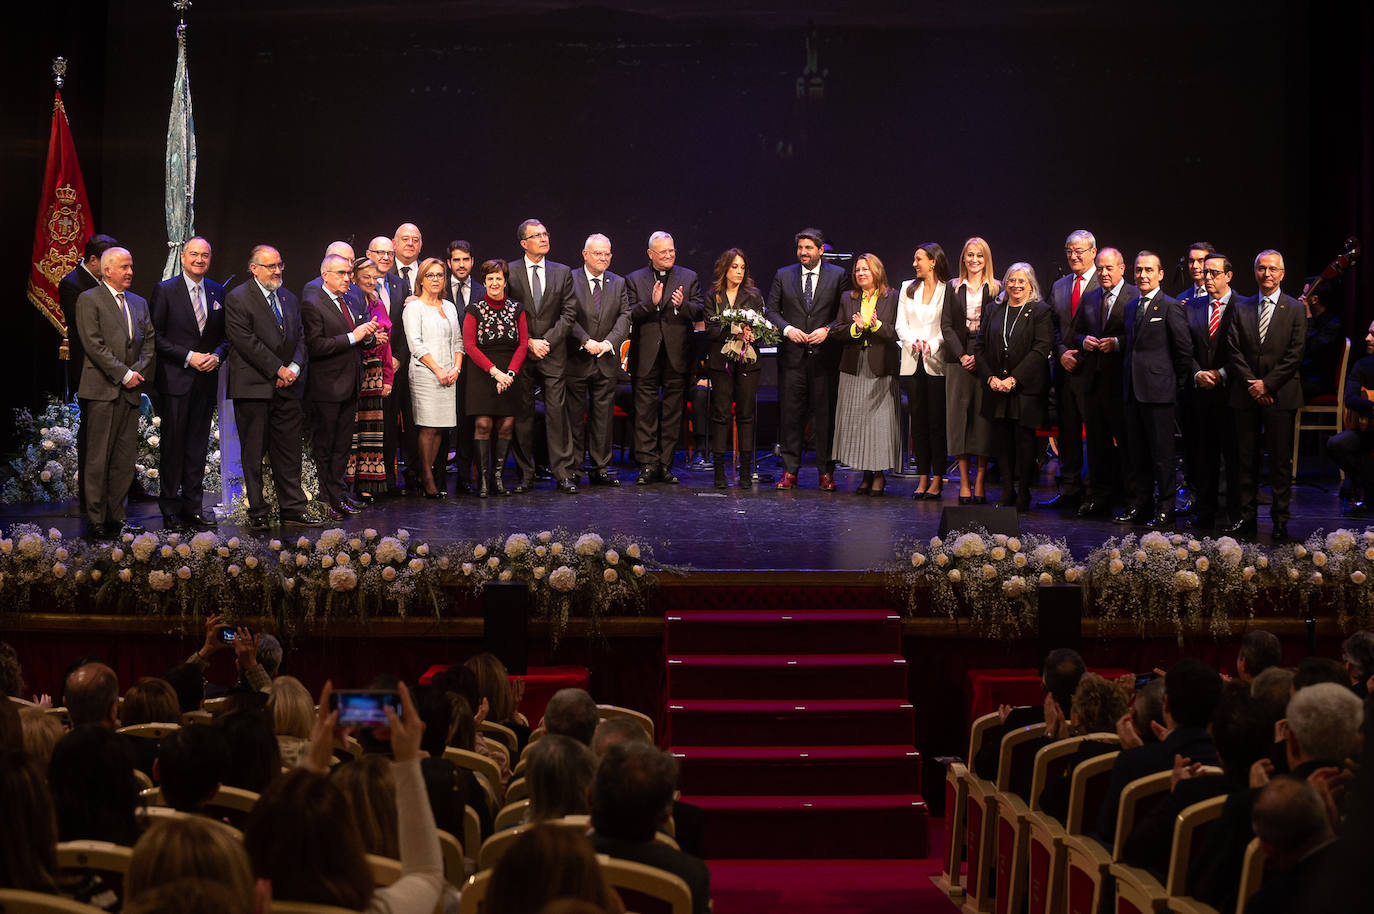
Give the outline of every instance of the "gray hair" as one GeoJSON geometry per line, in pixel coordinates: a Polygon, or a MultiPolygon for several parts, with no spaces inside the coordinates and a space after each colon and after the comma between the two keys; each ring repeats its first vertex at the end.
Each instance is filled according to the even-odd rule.
{"type": "Polygon", "coordinates": [[[1043,299],[1041,289],[1034,269],[1028,262],[1018,262],[1011,265],[1004,275],[1002,285],[1005,290],[1007,280],[1013,272],[1022,272],[1026,274],[1029,280],[1031,288],[1031,294],[1029,300],[1043,299]]]}
{"type": "Polygon", "coordinates": [[[1357,631],[1346,639],[1342,644],[1342,656],[1344,661],[1352,665],[1352,675],[1362,682],[1374,675],[1374,633],[1366,631],[1357,631]]]}
{"type": "Polygon", "coordinates": [[[586,745],[590,745],[599,720],[599,714],[595,701],[586,691],[579,688],[564,688],[554,694],[545,709],[544,724],[548,733],[568,736],[586,745]]]}
{"type": "Polygon", "coordinates": [[[336,262],[342,263],[350,269],[352,268],[352,260],[343,256],[338,254],[330,253],[325,256],[321,263],[320,268],[321,273],[324,273],[331,263],[336,262]]]}
{"type": "Polygon", "coordinates": [[[273,635],[266,633],[259,633],[256,637],[256,657],[259,663],[267,672],[270,677],[275,677],[279,670],[283,655],[283,649],[279,640],[273,635]]]}
{"type": "Polygon", "coordinates": [[[652,248],[653,244],[658,241],[665,239],[672,241],[673,239],[670,233],[663,231],[655,231],[649,236],[648,243],[648,247],[652,248]]]}
{"type": "Polygon", "coordinates": [[[1280,269],[1286,269],[1283,256],[1279,251],[1272,249],[1265,249],[1256,255],[1253,266],[1258,269],[1259,261],[1263,258],[1270,255],[1274,255],[1278,257],[1280,262],[1280,269]]]}
{"type": "Polygon", "coordinates": [[[1082,242],[1095,249],[1097,245],[1094,235],[1089,231],[1085,229],[1077,229],[1070,233],[1066,239],[1065,244],[1067,246],[1076,242],[1082,242]]]}
{"type": "Polygon", "coordinates": [[[100,264],[102,273],[106,270],[107,264],[113,262],[114,259],[120,256],[128,256],[132,259],[131,253],[125,248],[117,246],[112,246],[104,251],[100,257],[100,264]]]}
{"type": "Polygon", "coordinates": [[[584,242],[583,249],[589,248],[592,243],[598,241],[605,242],[609,247],[611,243],[609,238],[603,234],[599,233],[593,233],[588,236],[584,242]]]}
{"type": "Polygon", "coordinates": [[[1288,728],[1299,744],[1304,755],[1311,759],[1343,761],[1354,751],[1363,716],[1362,702],[1347,687],[1333,683],[1318,683],[1298,691],[1290,701],[1287,708],[1288,728]]]}
{"type": "Polygon", "coordinates": [[[258,260],[259,255],[264,252],[269,250],[279,254],[280,252],[272,246],[267,244],[257,244],[252,249],[250,253],[249,265],[259,265],[258,260]]]}
{"type": "Polygon", "coordinates": [[[538,225],[542,226],[543,224],[541,220],[534,218],[530,218],[521,222],[517,229],[517,241],[520,242],[526,240],[526,231],[532,226],[538,225]]]}

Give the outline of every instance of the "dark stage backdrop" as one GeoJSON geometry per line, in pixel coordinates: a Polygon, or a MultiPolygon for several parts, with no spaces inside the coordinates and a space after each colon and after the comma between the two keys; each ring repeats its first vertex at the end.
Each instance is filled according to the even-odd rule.
{"type": "MultiPolygon", "coordinates": [[[[680,4],[643,0],[593,8],[560,2],[319,3],[251,0],[196,4],[189,13],[191,77],[199,152],[196,226],[215,246],[214,277],[243,276],[250,246],[267,241],[282,249],[294,291],[316,274],[323,247],[336,237],[364,243],[410,220],[423,229],[427,256],[458,236],[472,241],[479,258],[518,255],[514,227],[531,215],[550,227],[553,259],[578,265],[582,238],[596,230],[612,237],[618,273],[642,267],[647,236],[658,228],[674,233],[681,263],[706,274],[724,247],[743,246],[760,286],[793,257],[792,234],[804,225],[820,225],[839,250],[873,251],[896,281],[909,277],[913,247],[935,239],[954,257],[969,234],[987,237],[999,272],[1016,259],[1031,261],[1046,284],[1060,272],[1064,235],[1081,225],[1128,254],[1148,246],[1171,265],[1191,240],[1210,239],[1237,260],[1237,288],[1254,291],[1248,263],[1265,246],[1287,253],[1290,291],[1337,253],[1344,237],[1369,228],[1369,129],[1358,113],[1370,109],[1370,11],[1332,26],[1298,0],[1158,5],[1109,2],[937,4],[781,5],[680,4]]],[[[65,94],[100,229],[118,236],[135,254],[135,290],[147,294],[166,260],[162,167],[177,22],[168,2],[128,1],[52,6],[38,35],[11,35],[5,111],[4,227],[11,249],[29,251],[52,97],[47,58],[65,52],[73,61],[65,94]]],[[[25,302],[18,274],[5,293],[22,337],[18,384],[5,385],[7,401],[30,403],[59,386],[55,335],[25,302]]],[[[1354,286],[1349,282],[1345,307],[1357,322],[1354,286]]]]}

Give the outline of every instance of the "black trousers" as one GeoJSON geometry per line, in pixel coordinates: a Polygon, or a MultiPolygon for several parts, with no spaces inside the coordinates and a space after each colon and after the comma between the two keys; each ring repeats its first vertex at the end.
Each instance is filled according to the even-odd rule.
{"type": "Polygon", "coordinates": [[[1083,428],[1084,418],[1089,409],[1086,385],[1082,378],[1061,371],[1058,389],[1058,442],[1061,484],[1061,492],[1072,497],[1081,497],[1084,490],[1083,428]]]}
{"type": "Polygon", "coordinates": [[[212,418],[216,403],[215,387],[202,385],[185,394],[176,395],[164,393],[161,398],[159,505],[163,517],[178,515],[190,516],[201,514],[203,509],[204,473],[212,418]]]}
{"type": "Polygon", "coordinates": [[[822,363],[817,354],[803,356],[800,365],[779,364],[780,427],[779,432],[784,471],[795,475],[799,471],[804,450],[806,424],[809,419],[814,432],[818,473],[825,474],[833,472],[832,450],[834,413],[838,386],[838,370],[833,366],[822,363]]]}
{"type": "Polygon", "coordinates": [[[603,375],[600,371],[593,370],[586,376],[567,379],[567,391],[568,421],[573,443],[574,472],[580,472],[580,462],[589,452],[593,471],[606,471],[611,462],[615,396],[617,384],[616,378],[603,375]]]}
{"type": "Polygon", "coordinates": [[[909,424],[916,474],[924,476],[942,476],[948,464],[946,422],[947,414],[945,377],[926,374],[923,361],[913,374],[901,377],[901,386],[907,397],[909,424]]]}
{"type": "Polygon", "coordinates": [[[1239,458],[1239,507],[1241,520],[1256,522],[1261,448],[1268,451],[1267,465],[1272,497],[1270,516],[1275,524],[1286,524],[1289,518],[1292,480],[1292,456],[1295,410],[1270,407],[1242,407],[1233,411],[1239,458]]]}
{"type": "Polygon", "coordinates": [[[356,423],[357,395],[343,401],[309,401],[312,424],[312,454],[317,470],[321,499],[329,506],[340,505],[344,493],[347,465],[356,423]]]}
{"type": "MultiPolygon", "coordinates": [[[[1120,389],[1108,390],[1100,387],[1086,393],[1083,417],[1086,429],[1087,461],[1087,486],[1090,500],[1105,505],[1115,497],[1127,496],[1125,447],[1126,433],[1125,404],[1120,389]]],[[[1063,446],[1061,437],[1061,455],[1063,446]]]]}
{"type": "Polygon", "coordinates": [[[1031,486],[1038,474],[1037,461],[1037,439],[1035,427],[1023,426],[1018,419],[994,419],[991,423],[993,428],[996,453],[1003,468],[1003,486],[1001,503],[1009,503],[1008,494],[1014,491],[1016,507],[1023,512],[1029,509],[1031,486]],[[1018,481],[1013,485],[1013,471],[1018,481]]]}
{"type": "Polygon", "coordinates": [[[724,370],[710,370],[710,405],[711,449],[714,454],[724,454],[731,450],[732,421],[737,430],[739,451],[753,451],[756,397],[760,382],[761,370],[758,363],[748,367],[733,362],[724,370]]]}
{"type": "Polygon", "coordinates": [[[688,376],[672,367],[665,353],[661,349],[650,365],[638,364],[633,381],[634,399],[634,438],[635,460],[642,466],[672,467],[680,436],[688,376]]]}
{"type": "Polygon", "coordinates": [[[522,405],[515,418],[516,462],[522,479],[532,484],[534,477],[536,428],[535,387],[540,388],[545,407],[544,414],[549,469],[556,481],[573,475],[573,447],[567,419],[567,385],[560,369],[557,373],[545,371],[539,361],[528,357],[520,370],[522,405]]]}
{"type": "Polygon", "coordinates": [[[1374,430],[1362,431],[1355,429],[1348,429],[1328,439],[1326,446],[1327,453],[1352,483],[1365,491],[1365,497],[1369,498],[1373,494],[1369,490],[1374,483],[1374,456],[1374,430]]]}
{"type": "Polygon", "coordinates": [[[415,424],[409,379],[409,364],[404,360],[395,372],[392,393],[386,402],[386,418],[388,431],[390,435],[386,453],[390,462],[398,445],[404,462],[404,478],[407,484],[418,484],[419,463],[417,429],[415,424]]]}
{"type": "Polygon", "coordinates": [[[263,495],[262,463],[265,456],[268,460],[279,505],[284,514],[298,514],[305,511],[306,501],[301,484],[302,441],[304,426],[304,411],[300,398],[277,395],[269,399],[235,398],[233,402],[250,518],[266,520],[268,510],[263,495]]]}
{"type": "Polygon", "coordinates": [[[1175,404],[1141,403],[1132,399],[1125,404],[1126,431],[1124,440],[1130,456],[1131,467],[1129,492],[1133,509],[1159,513],[1174,513],[1176,503],[1175,470],[1175,404]]]}
{"type": "Polygon", "coordinates": [[[1189,417],[1188,431],[1194,447],[1194,467],[1189,472],[1189,483],[1192,488],[1195,515],[1202,521],[1211,521],[1218,515],[1219,487],[1223,460],[1226,468],[1226,511],[1231,520],[1238,520],[1240,489],[1238,443],[1231,410],[1225,401],[1225,390],[1207,391],[1196,389],[1190,392],[1187,413],[1189,417]]]}

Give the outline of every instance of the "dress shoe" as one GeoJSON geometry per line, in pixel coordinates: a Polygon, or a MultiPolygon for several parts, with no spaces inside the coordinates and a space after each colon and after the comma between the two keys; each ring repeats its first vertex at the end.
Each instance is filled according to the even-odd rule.
{"type": "Polygon", "coordinates": [[[1077,510],[1077,516],[1081,518],[1090,518],[1100,516],[1104,516],[1109,513],[1109,509],[1106,504],[1092,501],[1085,501],[1077,510]]]}
{"type": "Polygon", "coordinates": [[[836,485],[833,473],[821,473],[819,480],[819,490],[830,492],[836,491],[836,485]]]}
{"type": "Polygon", "coordinates": [[[1007,487],[1002,493],[996,503],[997,507],[1011,507],[1015,505],[1017,500],[1015,490],[1007,487]]]}
{"type": "Polygon", "coordinates": [[[1235,522],[1223,528],[1223,532],[1227,533],[1228,535],[1248,537],[1252,539],[1257,535],[1257,521],[1242,519],[1235,522]]]}
{"type": "Polygon", "coordinates": [[[714,488],[723,489],[729,488],[726,474],[727,470],[726,460],[723,454],[718,454],[713,456],[714,482],[714,488]]]}
{"type": "Polygon", "coordinates": [[[986,495],[974,495],[970,497],[970,504],[975,505],[986,505],[987,503],[986,495]]]}
{"type": "Polygon", "coordinates": [[[796,474],[784,471],[781,478],[774,487],[779,490],[788,490],[797,488],[798,480],[796,474]]]}
{"type": "MultiPolygon", "coordinates": [[[[331,506],[341,514],[347,516],[355,515],[361,513],[361,508],[355,507],[346,500],[343,500],[331,506]]],[[[438,496],[442,498],[442,493],[438,496]]]]}
{"type": "Polygon", "coordinates": [[[266,532],[271,529],[267,517],[254,517],[249,519],[246,528],[249,532],[258,533],[266,532]]]}
{"type": "Polygon", "coordinates": [[[370,507],[375,504],[376,496],[370,492],[357,493],[355,500],[363,507],[370,507]]]}
{"type": "Polygon", "coordinates": [[[881,497],[885,491],[886,481],[885,473],[880,471],[875,473],[869,492],[869,495],[873,497],[881,497]]]}
{"type": "Polygon", "coordinates": [[[600,486],[619,487],[621,484],[619,479],[611,475],[605,470],[599,470],[589,473],[588,479],[591,486],[600,486]]]}
{"type": "Polygon", "coordinates": [[[646,486],[651,484],[656,481],[657,475],[657,468],[649,465],[645,465],[640,468],[636,482],[636,486],[646,486]]]}
{"type": "Polygon", "coordinates": [[[189,516],[184,519],[187,526],[193,529],[201,531],[217,530],[217,522],[199,514],[189,516]]]}
{"type": "Polygon", "coordinates": [[[971,505],[973,502],[973,495],[968,496],[960,495],[957,501],[958,505],[963,506],[971,505]]]}
{"type": "Polygon", "coordinates": [[[1281,543],[1292,542],[1293,538],[1289,533],[1287,525],[1285,522],[1274,523],[1271,535],[1273,543],[1281,543]]]}
{"type": "Polygon", "coordinates": [[[469,494],[473,491],[473,487],[461,476],[455,479],[454,494],[459,495],[469,494]]]}
{"type": "Polygon", "coordinates": [[[1176,525],[1176,513],[1162,511],[1157,513],[1149,519],[1145,526],[1152,530],[1167,530],[1174,529],[1176,525]]]}
{"type": "Polygon", "coordinates": [[[283,524],[297,526],[318,528],[323,526],[323,522],[307,514],[301,513],[299,514],[283,514],[281,519],[283,524]]]}
{"type": "Polygon", "coordinates": [[[112,540],[118,537],[118,528],[112,525],[104,523],[98,523],[94,524],[87,524],[85,537],[89,540],[96,541],[112,540]]]}
{"type": "Polygon", "coordinates": [[[110,526],[116,530],[119,535],[128,534],[138,535],[145,532],[145,527],[136,523],[126,521],[121,524],[111,523],[110,526]]]}
{"type": "Polygon", "coordinates": [[[511,494],[522,494],[534,488],[534,480],[528,477],[521,476],[517,480],[516,485],[510,490],[511,494]]]}
{"type": "Polygon", "coordinates": [[[424,498],[431,500],[438,500],[443,497],[443,493],[436,491],[432,493],[423,493],[424,498]]]}
{"type": "Polygon", "coordinates": [[[577,494],[578,489],[575,483],[571,480],[565,478],[558,481],[556,485],[557,490],[564,494],[572,495],[577,494]]]}
{"type": "Polygon", "coordinates": [[[1038,503],[1038,507],[1046,509],[1059,510],[1076,510],[1082,503],[1082,499],[1079,495],[1063,492],[1061,492],[1052,498],[1038,503]]]}
{"type": "Polygon", "coordinates": [[[540,465],[535,468],[534,476],[527,488],[534,489],[534,480],[553,480],[553,475],[549,468],[543,465],[540,465]]]}
{"type": "Polygon", "coordinates": [[[873,482],[873,473],[865,470],[860,485],[855,489],[855,494],[862,496],[870,495],[873,482]]]}
{"type": "Polygon", "coordinates": [[[1118,514],[1113,517],[1113,522],[1122,525],[1144,525],[1150,520],[1150,516],[1145,509],[1138,508],[1124,511],[1118,514]]]}
{"type": "Polygon", "coordinates": [[[696,471],[701,471],[713,469],[715,461],[704,454],[698,454],[688,465],[688,469],[696,471]]]}
{"type": "Polygon", "coordinates": [[[392,485],[388,487],[385,493],[388,497],[393,497],[397,498],[406,496],[407,490],[399,486],[392,485]]]}
{"type": "Polygon", "coordinates": [[[162,527],[165,531],[172,532],[183,532],[187,530],[187,526],[178,515],[163,515],[162,520],[162,527]]]}
{"type": "Polygon", "coordinates": [[[333,507],[328,507],[325,512],[325,519],[330,521],[337,522],[345,520],[348,515],[333,507]]]}
{"type": "Polygon", "coordinates": [[[673,474],[671,467],[665,466],[659,468],[658,479],[665,484],[676,485],[680,483],[679,478],[673,474]]]}
{"type": "Polygon", "coordinates": [[[361,511],[365,506],[365,501],[356,497],[349,493],[342,494],[342,501],[344,505],[361,511]]]}

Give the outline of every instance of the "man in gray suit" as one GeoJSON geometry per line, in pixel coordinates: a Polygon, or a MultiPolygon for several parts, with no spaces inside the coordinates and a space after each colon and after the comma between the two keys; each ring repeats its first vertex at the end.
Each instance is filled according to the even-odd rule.
{"type": "Polygon", "coordinates": [[[131,252],[121,247],[111,247],[101,255],[101,284],[81,294],[76,303],[76,324],[85,354],[78,395],[87,405],[82,420],[87,426],[87,462],[82,476],[89,535],[95,538],[114,537],[123,532],[142,532],[142,528],[125,523],[125,498],[133,480],[138,438],[139,389],[153,372],[155,357],[154,331],[145,299],[128,291],[133,275],[131,252]]]}
{"type": "Polygon", "coordinates": [[[586,239],[583,250],[584,268],[573,274],[573,287],[576,298],[576,319],[571,328],[566,372],[568,416],[573,442],[573,477],[578,475],[576,463],[582,457],[585,443],[589,443],[593,468],[589,475],[591,485],[618,487],[621,482],[608,471],[611,455],[614,399],[619,377],[620,346],[629,337],[630,313],[625,280],[608,269],[612,258],[610,238],[595,233],[586,239]]]}
{"type": "Polygon", "coordinates": [[[1071,326],[1082,299],[1089,292],[1100,287],[1096,266],[1097,248],[1095,238],[1091,232],[1081,229],[1070,233],[1065,242],[1065,254],[1070,273],[1056,280],[1051,290],[1051,303],[1055,329],[1056,391],[1058,414],[1058,438],[1061,490],[1053,499],[1040,503],[1040,507],[1078,510],[1082,503],[1084,489],[1083,470],[1083,419],[1088,410],[1087,380],[1079,360],[1080,352],[1073,345],[1071,326]]]}
{"type": "Polygon", "coordinates": [[[515,418],[516,460],[521,476],[514,490],[517,494],[534,487],[535,387],[541,387],[544,404],[549,468],[561,493],[575,494],[571,433],[568,425],[565,375],[568,335],[573,324],[576,302],[572,286],[572,273],[568,266],[547,259],[550,243],[548,230],[538,219],[527,219],[518,226],[517,237],[525,255],[509,264],[510,276],[508,294],[523,305],[529,333],[528,356],[518,377],[522,405],[515,418]]]}
{"type": "Polygon", "coordinates": [[[1233,377],[1229,398],[1235,419],[1239,453],[1240,518],[1227,531],[1233,534],[1254,537],[1257,527],[1258,469],[1261,444],[1268,452],[1272,504],[1273,538],[1276,542],[1289,539],[1287,527],[1293,468],[1292,459],[1295,412],[1304,402],[1299,371],[1306,341],[1306,311],[1304,305],[1279,289],[1284,275],[1284,258],[1276,250],[1265,250],[1256,257],[1254,267],[1260,295],[1240,301],[1226,340],[1233,377]]]}

